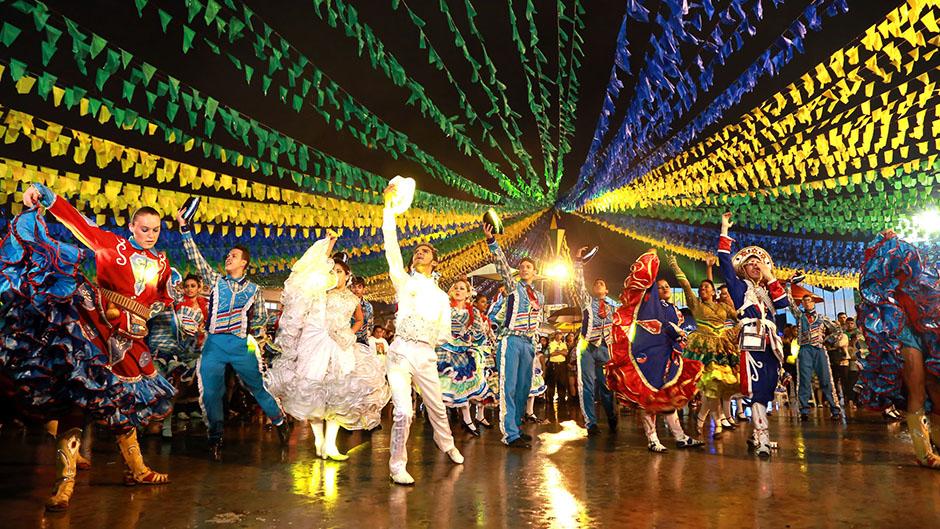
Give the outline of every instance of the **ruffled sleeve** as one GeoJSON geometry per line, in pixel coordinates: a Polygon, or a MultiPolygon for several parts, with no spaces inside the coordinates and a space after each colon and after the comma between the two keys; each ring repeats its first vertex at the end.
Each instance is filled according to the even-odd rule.
{"type": "Polygon", "coordinates": [[[276,340],[278,347],[286,354],[297,350],[296,346],[310,311],[317,310],[322,314],[327,291],[336,286],[336,277],[333,272],[334,262],[328,255],[329,247],[329,239],[320,239],[293,265],[291,274],[285,282],[281,300],[282,308],[276,340]]]}

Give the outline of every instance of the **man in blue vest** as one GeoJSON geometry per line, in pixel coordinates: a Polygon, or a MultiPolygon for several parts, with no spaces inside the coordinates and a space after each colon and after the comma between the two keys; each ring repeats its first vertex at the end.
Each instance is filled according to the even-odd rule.
{"type": "Polygon", "coordinates": [[[606,282],[599,278],[594,280],[591,291],[588,291],[584,278],[584,257],[588,247],[579,249],[575,263],[575,285],[583,310],[580,342],[578,346],[578,378],[579,400],[589,436],[599,434],[595,401],[599,399],[606,415],[611,432],[616,432],[618,420],[613,402],[613,395],[607,384],[603,366],[610,360],[609,348],[611,337],[611,328],[614,312],[621,304],[609,297],[606,282]]]}
{"type": "Polygon", "coordinates": [[[841,326],[816,312],[814,295],[804,290],[798,305],[790,287],[787,291],[790,310],[797,322],[799,350],[797,358],[797,384],[801,421],[807,421],[809,417],[809,400],[812,394],[812,377],[814,373],[818,377],[821,390],[829,405],[833,420],[841,420],[842,412],[836,392],[828,354],[825,347],[827,343],[838,341],[843,334],[841,326]]]}
{"type": "Polygon", "coordinates": [[[209,301],[209,319],[206,325],[207,336],[197,368],[201,404],[208,430],[210,456],[215,461],[221,461],[222,438],[224,423],[223,400],[225,393],[225,366],[231,366],[275,426],[282,445],[287,443],[289,436],[289,425],[275,398],[264,388],[260,352],[254,353],[249,350],[249,333],[259,339],[264,337],[267,314],[260,288],[246,278],[246,270],[250,261],[250,254],[246,248],[237,246],[229,251],[224,262],[225,275],[220,274],[205,260],[195,243],[189,227],[181,214],[177,214],[185,252],[211,289],[209,301]]]}
{"type": "Polygon", "coordinates": [[[489,248],[494,256],[494,261],[507,292],[503,306],[499,311],[500,316],[496,322],[500,337],[497,348],[497,363],[499,367],[500,394],[500,425],[503,443],[514,448],[530,448],[531,437],[520,430],[532,381],[536,334],[542,322],[543,294],[533,287],[532,282],[536,275],[535,261],[525,256],[518,265],[519,279],[514,278],[506,257],[495,238],[492,226],[485,224],[483,228],[489,248]]]}

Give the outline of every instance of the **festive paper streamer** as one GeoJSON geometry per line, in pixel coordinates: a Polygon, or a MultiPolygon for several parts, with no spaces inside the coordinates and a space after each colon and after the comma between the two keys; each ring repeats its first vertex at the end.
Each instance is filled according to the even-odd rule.
{"type": "MultiPolygon", "coordinates": [[[[826,288],[858,288],[858,267],[861,263],[865,242],[837,241],[791,237],[759,235],[750,233],[731,233],[736,239],[736,248],[755,244],[764,248],[773,256],[776,265],[775,272],[778,278],[786,279],[798,273],[805,273],[807,283],[826,288]]],[[[587,215],[576,212],[577,216],[623,235],[696,260],[703,260],[717,250],[719,230],[715,228],[704,228],[607,214],[595,216],[587,215]]]]}
{"type": "MultiPolygon", "coordinates": [[[[264,125],[228,107],[154,68],[160,79],[156,84],[155,99],[166,101],[167,118],[172,122],[182,102],[191,128],[196,128],[200,122],[207,136],[211,137],[217,125],[216,113],[223,124],[223,129],[233,138],[267,156],[271,162],[260,162],[262,166],[276,162],[282,154],[291,159],[295,157],[299,170],[305,170],[306,162],[313,154],[311,148],[264,125]],[[249,141],[249,131],[254,137],[253,143],[249,141]]],[[[63,20],[72,39],[73,56],[79,71],[88,77],[94,77],[99,92],[113,76],[132,85],[149,86],[140,66],[128,68],[129,64],[137,64],[131,53],[107,42],[101,36],[93,35],[89,44],[87,35],[81,31],[81,27],[69,18],[53,13],[43,4],[34,4],[26,0],[21,0],[11,6],[25,13],[41,12],[44,17],[41,28],[62,29],[49,22],[54,18],[63,20]],[[106,58],[104,64],[92,75],[86,64],[97,55],[106,58]]],[[[455,187],[491,202],[500,201],[500,195],[491,192],[445,168],[415,146],[406,146],[414,152],[407,157],[421,164],[434,176],[455,187]]],[[[358,118],[368,119],[368,112],[347,100],[344,110],[358,118]]],[[[407,141],[402,137],[394,137],[390,135],[382,145],[391,144],[404,151],[407,141]]],[[[339,88],[337,84],[330,93],[334,106],[341,106],[333,95],[339,88]]],[[[135,95],[125,86],[125,98],[130,100],[135,95]]],[[[369,120],[370,125],[379,125],[373,115],[369,120]]],[[[343,120],[336,120],[342,129],[343,120]]],[[[357,130],[354,136],[358,137],[362,134],[357,130]]]]}

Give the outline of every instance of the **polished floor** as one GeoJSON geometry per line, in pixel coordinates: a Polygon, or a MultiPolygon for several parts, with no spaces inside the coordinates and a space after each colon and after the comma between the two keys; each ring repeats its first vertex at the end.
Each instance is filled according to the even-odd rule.
{"type": "MultiPolygon", "coordinates": [[[[147,461],[156,469],[169,471],[174,482],[160,487],[126,487],[120,484],[122,469],[115,447],[102,435],[94,444],[93,469],[79,475],[72,507],[67,513],[45,514],[42,505],[54,477],[53,441],[42,433],[4,427],[0,437],[0,526],[7,528],[29,527],[130,529],[141,528],[237,527],[241,528],[378,527],[507,527],[751,528],[936,527],[940,524],[940,472],[916,468],[910,454],[910,439],[903,424],[885,424],[877,414],[857,414],[841,425],[821,415],[804,424],[780,412],[770,419],[780,449],[770,461],[762,461],[747,452],[743,427],[698,450],[649,454],[634,415],[624,415],[618,433],[586,438],[563,408],[553,422],[525,427],[537,438],[531,450],[508,449],[500,445],[498,431],[488,429],[479,440],[457,432],[457,442],[467,459],[463,466],[454,465],[435,448],[426,422],[417,419],[412,432],[409,467],[418,484],[409,488],[390,485],[387,471],[389,426],[372,434],[341,436],[341,448],[349,450],[350,460],[344,463],[315,460],[308,430],[298,426],[287,450],[280,450],[274,434],[256,423],[229,427],[224,463],[211,463],[204,457],[205,441],[197,432],[179,434],[170,442],[148,437],[142,444],[147,461]]],[[[660,424],[660,437],[669,438],[664,425],[660,424]]]]}

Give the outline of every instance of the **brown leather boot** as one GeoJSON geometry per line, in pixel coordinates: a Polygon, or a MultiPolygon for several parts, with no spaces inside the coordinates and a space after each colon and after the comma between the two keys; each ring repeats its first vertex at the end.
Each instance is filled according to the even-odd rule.
{"type": "Polygon", "coordinates": [[[167,474],[159,473],[152,470],[144,463],[140,450],[137,438],[136,430],[132,429],[125,433],[117,435],[117,440],[120,450],[125,462],[125,485],[148,484],[162,484],[169,483],[169,478],[167,474]]]}
{"type": "Polygon", "coordinates": [[[57,449],[56,458],[57,476],[52,495],[46,502],[46,510],[51,511],[61,511],[67,509],[73,492],[76,472],[76,461],[81,440],[81,429],[73,428],[63,433],[57,437],[57,449]]]}

